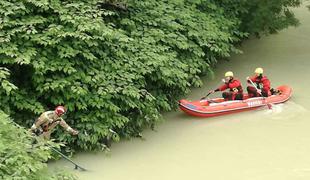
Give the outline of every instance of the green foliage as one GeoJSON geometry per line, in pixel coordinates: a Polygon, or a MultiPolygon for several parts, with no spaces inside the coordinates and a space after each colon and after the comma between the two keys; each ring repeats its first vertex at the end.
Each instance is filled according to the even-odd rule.
{"type": "Polygon", "coordinates": [[[42,141],[32,145],[33,139],[26,130],[13,124],[11,120],[0,110],[0,179],[10,180],[21,179],[28,180],[26,179],[39,180],[48,180],[67,179],[76,179],[70,175],[63,172],[58,172],[54,174],[50,174],[47,170],[47,166],[45,162],[51,157],[48,147],[47,148],[42,141]]]}
{"type": "Polygon", "coordinates": [[[57,105],[64,104],[68,109],[66,120],[73,127],[81,131],[78,137],[72,137],[58,129],[55,135],[60,141],[66,141],[83,149],[91,149],[101,147],[103,138],[112,137],[117,140],[121,137],[138,136],[144,127],[153,127],[156,122],[160,121],[160,112],[170,110],[176,107],[178,98],[188,92],[192,86],[199,87],[202,83],[199,76],[212,74],[212,68],[220,59],[229,57],[232,52],[240,52],[234,46],[249,35],[272,29],[277,30],[294,23],[287,15],[283,16],[282,11],[272,11],[272,16],[265,22],[266,15],[262,14],[262,10],[270,12],[272,8],[286,9],[297,4],[290,0],[282,1],[277,0],[263,1],[241,1],[237,3],[231,0],[219,1],[205,0],[193,1],[183,0],[159,1],[147,0],[143,1],[131,0],[124,2],[89,0],[65,1],[53,0],[5,0],[0,2],[0,68],[1,87],[0,92],[0,108],[14,117],[23,125],[29,126],[33,123],[33,119],[45,110],[52,109],[57,105]],[[118,132],[112,136],[110,129],[118,132]],[[265,23],[257,23],[251,24],[252,20],[265,23]]]}
{"type": "Polygon", "coordinates": [[[224,0],[222,1],[216,1],[220,6],[224,7],[227,15],[231,17],[236,17],[241,20],[240,28],[239,30],[243,32],[247,32],[251,34],[259,35],[266,34],[275,33],[282,29],[286,28],[291,25],[296,26],[300,23],[295,17],[292,11],[292,7],[297,7],[301,4],[302,0],[253,0],[249,1],[245,0],[241,0],[237,2],[233,0],[224,0]]]}

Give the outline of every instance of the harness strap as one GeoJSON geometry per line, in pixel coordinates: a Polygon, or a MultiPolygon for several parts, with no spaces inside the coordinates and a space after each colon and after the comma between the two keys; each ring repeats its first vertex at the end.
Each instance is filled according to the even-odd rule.
{"type": "Polygon", "coordinates": [[[50,129],[48,128],[55,123],[59,122],[60,121],[62,120],[60,119],[56,119],[55,121],[51,122],[50,122],[46,125],[45,126],[41,126],[43,131],[46,132],[50,129]]]}

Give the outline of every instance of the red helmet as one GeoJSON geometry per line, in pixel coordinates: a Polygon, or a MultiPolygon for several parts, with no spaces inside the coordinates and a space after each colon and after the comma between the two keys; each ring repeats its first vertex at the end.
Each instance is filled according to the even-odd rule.
{"type": "Polygon", "coordinates": [[[66,111],[64,107],[62,106],[57,106],[55,109],[55,113],[59,116],[63,115],[66,111]]]}

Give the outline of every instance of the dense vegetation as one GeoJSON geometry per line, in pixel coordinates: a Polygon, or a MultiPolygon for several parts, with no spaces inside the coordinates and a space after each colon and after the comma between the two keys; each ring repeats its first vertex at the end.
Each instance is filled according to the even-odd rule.
{"type": "Polygon", "coordinates": [[[271,33],[276,33],[281,30],[291,25],[297,26],[299,23],[292,12],[292,7],[297,7],[301,4],[302,0],[250,0],[252,1],[245,0],[241,0],[236,3],[236,1],[230,0],[222,0],[220,1],[216,1],[219,5],[225,9],[226,15],[231,16],[238,18],[241,22],[239,29],[240,31],[259,36],[262,35],[267,35],[271,33]]]}
{"type": "Polygon", "coordinates": [[[72,137],[65,133],[59,128],[54,136],[60,140],[68,142],[84,149],[91,149],[100,147],[103,139],[111,135],[109,129],[112,129],[118,133],[113,138],[136,136],[146,127],[153,127],[156,122],[160,120],[160,112],[171,110],[176,104],[176,100],[189,91],[190,87],[203,85],[199,76],[212,74],[212,68],[218,60],[229,57],[231,53],[239,52],[235,46],[250,35],[259,35],[273,33],[284,28],[299,23],[289,9],[300,4],[300,0],[241,0],[237,2],[232,0],[146,0],[142,1],[134,0],[129,0],[125,2],[90,0],[1,0],[0,5],[0,108],[15,119],[19,123],[27,127],[33,123],[34,118],[46,110],[53,109],[56,105],[64,104],[68,109],[66,120],[73,127],[81,131],[78,137],[72,137]]]}
{"type": "Polygon", "coordinates": [[[49,150],[47,146],[46,147],[42,141],[32,145],[33,139],[25,129],[17,126],[0,110],[0,174],[0,179],[7,180],[15,180],[19,179],[30,180],[54,180],[65,179],[69,180],[75,178],[62,172],[57,172],[52,174],[47,171],[47,166],[45,162],[49,159],[51,155],[49,150]]]}

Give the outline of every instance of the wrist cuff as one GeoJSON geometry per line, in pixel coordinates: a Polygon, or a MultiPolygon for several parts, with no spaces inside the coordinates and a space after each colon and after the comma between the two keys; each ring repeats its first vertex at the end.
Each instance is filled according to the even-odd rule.
{"type": "Polygon", "coordinates": [[[37,128],[35,124],[34,123],[31,127],[31,130],[36,130],[37,128]]]}

